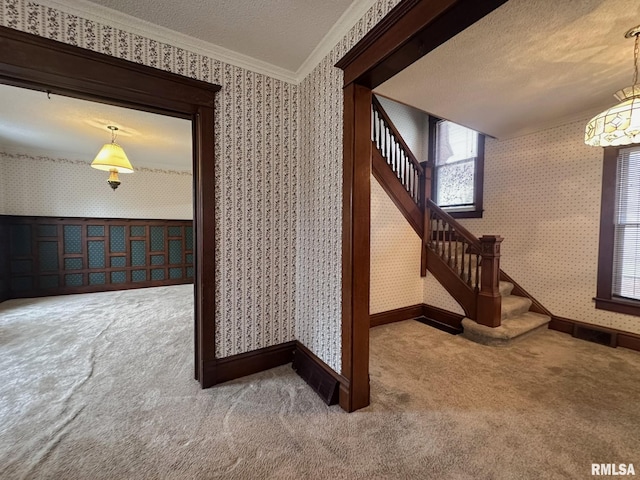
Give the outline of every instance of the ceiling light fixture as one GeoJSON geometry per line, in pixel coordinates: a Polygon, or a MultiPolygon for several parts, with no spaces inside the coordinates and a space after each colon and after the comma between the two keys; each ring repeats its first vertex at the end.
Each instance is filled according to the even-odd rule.
{"type": "Polygon", "coordinates": [[[133,173],[133,168],[124,151],[121,146],[115,143],[117,126],[106,126],[111,132],[111,143],[105,144],[101,149],[91,164],[93,168],[111,172],[107,182],[114,191],[121,183],[118,176],[119,173],[133,173]]]}
{"type": "Polygon", "coordinates": [[[634,69],[633,84],[616,92],[615,97],[621,102],[589,120],[585,130],[585,141],[586,145],[603,147],[625,145],[640,143],[640,86],[638,82],[638,65],[640,24],[626,32],[625,38],[635,37],[634,56],[634,69]]]}

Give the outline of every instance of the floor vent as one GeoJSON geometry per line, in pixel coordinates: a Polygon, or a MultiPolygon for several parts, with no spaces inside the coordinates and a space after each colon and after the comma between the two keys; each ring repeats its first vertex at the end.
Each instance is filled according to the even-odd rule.
{"type": "Polygon", "coordinates": [[[607,330],[594,327],[588,327],[581,325],[575,324],[573,329],[572,336],[576,338],[611,347],[617,347],[617,337],[616,333],[607,330]]]}
{"type": "Polygon", "coordinates": [[[310,356],[298,347],[295,352],[292,367],[295,372],[308,383],[310,387],[324,400],[327,405],[333,405],[338,403],[339,389],[339,382],[310,356]]]}
{"type": "Polygon", "coordinates": [[[453,335],[457,335],[462,333],[462,328],[458,328],[430,318],[424,317],[419,317],[415,319],[417,321],[426,325],[433,327],[442,331],[453,335]]]}

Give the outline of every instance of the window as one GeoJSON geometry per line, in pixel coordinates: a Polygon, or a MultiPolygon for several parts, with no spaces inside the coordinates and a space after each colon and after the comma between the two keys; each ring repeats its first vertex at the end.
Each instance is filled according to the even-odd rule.
{"type": "Polygon", "coordinates": [[[640,316],[640,147],[615,149],[605,149],[603,169],[603,181],[600,230],[600,243],[596,308],[640,316]]]}
{"type": "Polygon", "coordinates": [[[456,218],[482,218],[482,199],[484,156],[484,136],[475,131],[452,122],[430,117],[430,130],[429,134],[430,154],[430,159],[434,167],[433,174],[433,200],[442,208],[456,218]]]}

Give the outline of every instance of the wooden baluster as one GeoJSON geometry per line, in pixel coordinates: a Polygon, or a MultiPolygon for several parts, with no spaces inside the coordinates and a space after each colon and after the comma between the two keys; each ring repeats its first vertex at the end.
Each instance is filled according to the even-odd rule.
{"type": "Polygon", "coordinates": [[[444,220],[442,220],[442,251],[440,255],[440,257],[444,260],[446,259],[447,253],[447,247],[445,243],[446,239],[445,232],[447,229],[447,222],[444,220]]]}
{"type": "Polygon", "coordinates": [[[376,147],[378,147],[377,138],[377,130],[378,126],[377,113],[374,107],[372,110],[372,136],[376,147]]]}
{"type": "Polygon", "coordinates": [[[458,252],[459,254],[458,245],[458,238],[455,232],[455,227],[452,232],[454,236],[455,243],[454,252],[454,264],[453,266],[457,274],[458,270],[458,252]]]}
{"type": "Polygon", "coordinates": [[[461,267],[458,273],[459,273],[460,278],[464,279],[465,265],[465,259],[466,251],[468,247],[466,242],[463,239],[462,244],[461,267]]]}
{"type": "Polygon", "coordinates": [[[473,280],[472,273],[472,255],[471,251],[469,251],[468,256],[467,276],[466,280],[468,285],[472,287],[473,280]]]}
{"type": "Polygon", "coordinates": [[[439,256],[441,256],[441,249],[440,224],[440,220],[438,217],[436,220],[437,230],[436,235],[436,251],[439,256]]]}
{"type": "Polygon", "coordinates": [[[448,255],[447,262],[450,267],[451,265],[452,252],[451,245],[451,228],[452,228],[450,224],[448,224],[448,255]]]}
{"type": "Polygon", "coordinates": [[[379,122],[379,132],[378,132],[381,151],[382,153],[386,160],[387,158],[385,154],[384,156],[384,130],[385,128],[383,120],[380,117],[379,122]]]}
{"type": "Polygon", "coordinates": [[[480,289],[477,300],[476,322],[490,327],[498,327],[501,323],[501,296],[499,290],[500,262],[500,246],[503,238],[499,236],[486,236],[480,237],[482,260],[481,264],[482,272],[480,280],[480,289]]]}
{"type": "Polygon", "coordinates": [[[373,120],[374,138],[376,147],[379,148],[378,141],[378,137],[377,133],[378,127],[378,118],[377,109],[376,111],[374,107],[373,114],[373,120]]]}
{"type": "Polygon", "coordinates": [[[394,166],[397,168],[397,160],[395,156],[395,145],[393,136],[390,129],[388,131],[388,138],[390,155],[391,155],[394,166]]]}
{"type": "Polygon", "coordinates": [[[480,286],[480,274],[481,262],[481,258],[479,254],[477,254],[476,257],[475,279],[475,288],[476,294],[479,290],[480,286]]]}

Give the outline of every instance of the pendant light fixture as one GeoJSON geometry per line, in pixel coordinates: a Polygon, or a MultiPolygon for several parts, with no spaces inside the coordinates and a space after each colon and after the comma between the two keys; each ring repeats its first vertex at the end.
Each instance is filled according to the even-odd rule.
{"type": "Polygon", "coordinates": [[[118,176],[119,173],[133,173],[133,168],[121,146],[115,143],[117,126],[106,126],[111,132],[111,143],[105,144],[101,149],[91,164],[93,168],[111,172],[107,182],[114,191],[121,183],[118,176]]]}
{"type": "Polygon", "coordinates": [[[604,147],[626,145],[640,143],[640,86],[638,82],[638,65],[639,47],[640,25],[631,29],[625,34],[625,38],[635,38],[634,55],[634,73],[632,85],[616,92],[615,96],[620,103],[597,115],[587,124],[585,131],[585,141],[586,145],[604,147]]]}

